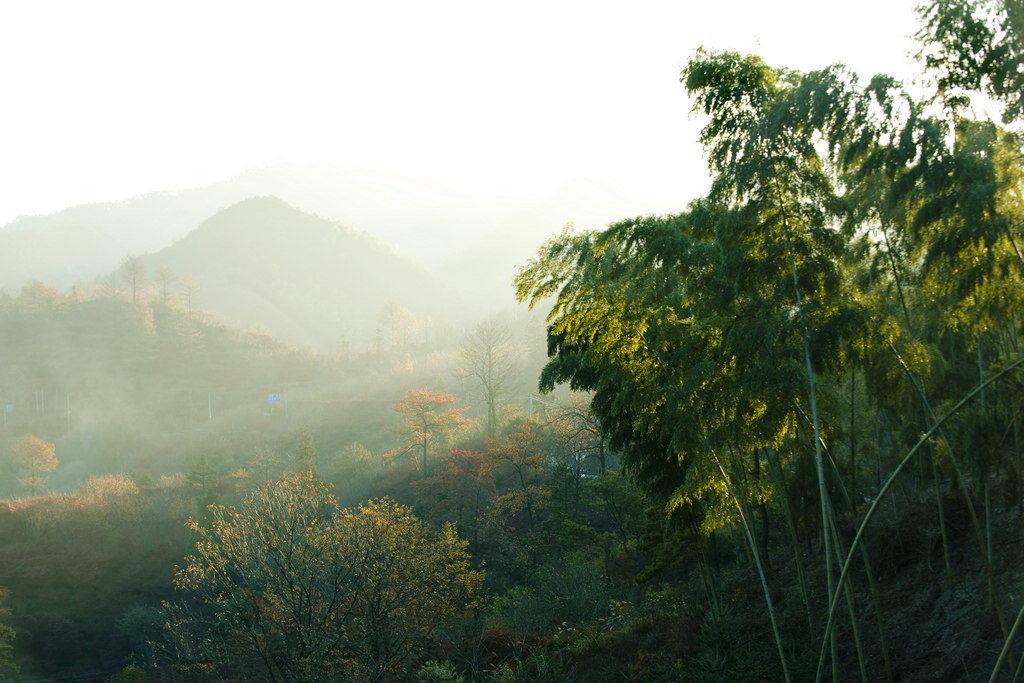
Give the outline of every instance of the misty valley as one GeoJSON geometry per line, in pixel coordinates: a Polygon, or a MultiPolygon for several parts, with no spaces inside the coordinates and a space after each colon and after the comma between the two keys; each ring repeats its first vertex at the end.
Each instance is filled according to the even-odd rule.
{"type": "Polygon", "coordinates": [[[1024,317],[1024,16],[1019,3],[935,0],[917,10],[924,96],[884,74],[865,79],[839,64],[807,73],[772,65],[755,55],[699,48],[678,74],[700,128],[711,185],[676,213],[631,215],[615,194],[581,182],[539,202],[470,200],[334,164],[274,165],[214,185],[20,218],[0,229],[0,681],[859,681],[1019,680],[1024,674],[1024,431],[1024,317]]]}

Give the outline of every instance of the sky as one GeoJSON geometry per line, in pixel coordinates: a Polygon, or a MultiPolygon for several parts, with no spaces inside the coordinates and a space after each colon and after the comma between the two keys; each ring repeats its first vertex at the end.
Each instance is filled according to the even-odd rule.
{"type": "Polygon", "coordinates": [[[698,127],[678,75],[698,46],[760,54],[769,64],[810,71],[839,61],[865,76],[882,71],[907,80],[919,71],[911,58],[917,0],[863,0],[857,3],[811,0],[629,1],[348,0],[283,2],[91,0],[5,2],[0,9],[0,226],[20,215],[45,214],[84,202],[122,200],[145,193],[202,186],[272,163],[340,160],[429,180],[460,192],[541,197],[576,179],[598,180],[657,212],[678,211],[707,188],[706,169],[697,140],[698,127]]]}

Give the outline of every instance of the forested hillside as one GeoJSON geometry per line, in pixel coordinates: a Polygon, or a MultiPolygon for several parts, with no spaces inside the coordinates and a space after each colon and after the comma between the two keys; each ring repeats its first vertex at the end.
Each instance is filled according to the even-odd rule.
{"type": "MultiPolygon", "coordinates": [[[[5,442],[0,458],[0,678],[33,680],[810,681],[1018,680],[1024,670],[1024,462],[1020,309],[1024,301],[1023,15],[1018,4],[936,0],[920,10],[922,63],[935,88],[923,99],[884,75],[865,80],[838,65],[803,74],[736,52],[698,50],[679,76],[698,116],[712,181],[709,192],[676,214],[627,218],[599,230],[564,229],[517,270],[513,283],[522,307],[464,325],[421,326],[395,309],[375,343],[317,353],[223,324],[193,304],[193,287],[171,286],[170,273],[195,262],[238,283],[264,270],[276,291],[307,288],[328,301],[293,316],[339,315],[362,282],[385,293],[373,266],[395,258],[341,228],[267,198],[235,205],[153,261],[128,261],[106,284],[88,292],[35,283],[0,299],[0,386],[5,442]],[[293,248],[308,259],[279,272],[272,256],[293,248]],[[976,114],[987,104],[1003,113],[999,123],[976,114]],[[165,275],[142,286],[141,267],[165,275]],[[255,255],[244,275],[235,251],[255,255]]],[[[428,299],[449,296],[414,279],[428,299]]]]}
{"type": "Polygon", "coordinates": [[[459,193],[443,186],[358,165],[325,162],[306,164],[279,164],[257,169],[209,186],[147,194],[122,201],[86,204],[43,216],[23,216],[0,228],[0,288],[16,290],[36,279],[61,288],[85,285],[117,268],[127,256],[156,253],[186,236],[218,213],[250,198],[273,196],[302,211],[345,226],[409,257],[476,306],[509,306],[513,300],[508,289],[509,271],[530,254],[538,241],[551,230],[571,221],[581,225],[601,224],[636,211],[629,199],[606,187],[582,181],[565,186],[538,202],[500,192],[484,195],[459,193]]]}
{"type": "Polygon", "coordinates": [[[242,329],[260,330],[280,340],[323,352],[337,351],[347,345],[363,348],[392,342],[391,337],[410,334],[409,324],[466,320],[469,314],[458,293],[450,290],[410,259],[404,258],[364,234],[295,209],[272,196],[245,200],[214,215],[185,237],[165,249],[141,259],[148,273],[168,273],[173,280],[189,278],[197,284],[196,302],[219,319],[242,329]]]}

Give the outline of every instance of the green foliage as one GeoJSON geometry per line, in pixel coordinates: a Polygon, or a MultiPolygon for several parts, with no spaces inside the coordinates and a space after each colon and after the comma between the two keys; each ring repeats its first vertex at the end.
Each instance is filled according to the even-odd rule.
{"type": "Polygon", "coordinates": [[[1019,120],[1024,113],[1024,26],[1024,10],[1016,0],[1000,0],[980,3],[967,0],[933,0],[917,9],[924,24],[917,36],[922,43],[925,67],[936,77],[940,91],[949,107],[955,108],[964,105],[963,92],[984,92],[1004,104],[1004,122],[1019,120]]]}
{"type": "Polygon", "coordinates": [[[155,660],[154,644],[162,638],[163,630],[164,614],[156,604],[137,603],[128,607],[117,621],[117,628],[128,639],[130,651],[142,662],[152,664],[155,660]]]}
{"type": "MultiPolygon", "coordinates": [[[[15,638],[16,634],[13,628],[4,623],[0,623],[0,681],[14,680],[9,676],[15,676],[19,673],[19,668],[14,661],[14,648],[12,642],[15,638]]],[[[0,606],[6,601],[7,593],[4,589],[0,589],[0,606]]],[[[8,609],[0,607],[0,616],[6,616],[10,613],[8,609]]]]}
{"type": "MultiPolygon", "coordinates": [[[[170,569],[188,548],[188,535],[181,522],[189,509],[184,489],[160,485],[143,492],[122,475],[91,478],[77,493],[0,502],[0,566],[4,567],[4,582],[11,591],[8,603],[12,609],[12,621],[2,616],[2,621],[18,628],[17,657],[26,678],[69,679],[85,671],[110,671],[109,664],[120,662],[134,649],[141,663],[147,660],[146,630],[136,629],[146,619],[142,615],[171,595],[170,569]],[[138,617],[126,631],[119,622],[130,613],[138,617]]],[[[149,623],[149,637],[162,629],[149,623]]]]}
{"type": "Polygon", "coordinates": [[[461,683],[466,679],[453,668],[449,662],[439,662],[432,660],[425,663],[417,673],[417,680],[424,681],[431,683],[461,683]]]}
{"type": "Polygon", "coordinates": [[[308,472],[313,472],[315,467],[315,463],[319,457],[312,435],[307,427],[302,431],[296,448],[294,457],[295,465],[295,471],[299,473],[308,472]]]}
{"type": "Polygon", "coordinates": [[[420,504],[427,512],[427,518],[437,524],[452,523],[468,541],[474,551],[479,547],[488,519],[488,512],[497,494],[493,470],[481,453],[454,448],[443,458],[438,473],[414,484],[420,504]]]}
{"type": "MultiPolygon", "coordinates": [[[[749,553],[769,555],[772,517],[784,516],[795,552],[804,537],[831,528],[835,496],[856,516],[862,487],[879,486],[893,462],[941,415],[998,369],[1019,359],[1020,308],[1024,301],[1024,213],[1020,138],[990,122],[968,120],[953,97],[945,115],[909,96],[891,79],[878,75],[865,86],[839,66],[807,74],[769,67],[759,57],[699,50],[680,76],[705,124],[700,135],[713,175],[710,193],[676,216],[635,217],[594,232],[565,232],[548,242],[516,275],[517,298],[533,306],[549,300],[548,359],[538,382],[548,392],[560,384],[593,392],[592,409],[609,444],[623,453],[624,466],[653,498],[684,514],[691,529],[750,530],[749,553]],[[817,479],[821,511],[815,523],[807,493],[817,479]]],[[[945,71],[941,87],[983,89],[1004,100],[1008,120],[1020,116],[1020,74],[1020,3],[991,3],[978,13],[972,3],[938,0],[921,11],[932,22],[921,32],[934,48],[928,67],[945,71]]],[[[952,477],[977,481],[976,495],[987,500],[994,471],[1019,493],[1019,412],[1015,389],[989,390],[945,425],[932,454],[952,477]]],[[[737,674],[745,664],[714,658],[689,661],[712,678],[737,674]]],[[[832,532],[824,533],[829,597],[833,595],[832,532]]],[[[785,648],[777,635],[780,660],[785,668],[785,648]]]]}
{"type": "Polygon", "coordinates": [[[352,442],[335,455],[328,466],[325,476],[334,483],[339,499],[354,503],[371,497],[374,485],[383,473],[383,462],[381,456],[372,452],[369,448],[358,442],[352,442]]]}
{"type": "Polygon", "coordinates": [[[148,679],[146,671],[133,662],[128,664],[120,671],[106,679],[105,683],[146,683],[148,679]]]}
{"type": "Polygon", "coordinates": [[[528,583],[514,588],[509,594],[498,600],[496,606],[501,620],[505,625],[519,633],[550,632],[563,623],[574,624],[587,622],[607,613],[610,597],[610,589],[604,574],[604,568],[590,559],[584,553],[567,553],[550,559],[535,572],[528,583]]]}
{"type": "MultiPolygon", "coordinates": [[[[814,487],[835,501],[836,537],[841,541],[906,448],[969,391],[1019,358],[1024,285],[1024,156],[1017,133],[967,117],[966,94],[983,91],[1004,104],[1004,122],[1022,120],[1021,39],[1024,17],[1018,3],[934,0],[921,9],[925,64],[937,78],[942,109],[915,99],[885,75],[863,83],[840,66],[803,74],[732,52],[699,51],[680,76],[704,125],[700,136],[714,177],[709,193],[676,215],[635,217],[596,231],[562,231],[516,274],[517,297],[533,306],[552,301],[541,390],[566,384],[589,395],[541,419],[498,422],[512,342],[501,325],[479,327],[466,339],[461,360],[486,409],[488,442],[451,448],[468,424],[449,393],[412,390],[398,403],[400,446],[380,458],[384,418],[372,406],[390,391],[378,382],[389,366],[407,376],[426,361],[389,355],[324,359],[286,351],[264,335],[235,335],[174,304],[165,270],[162,302],[136,307],[112,299],[87,301],[35,282],[15,297],[0,296],[0,383],[16,397],[10,433],[62,437],[60,478],[73,452],[77,475],[65,475],[67,495],[0,505],[0,563],[14,592],[19,658],[48,660],[32,677],[68,677],[72,660],[121,661],[127,647],[148,661],[158,615],[169,636],[166,647],[183,670],[207,676],[245,677],[253,666],[273,680],[418,677],[422,680],[779,679],[785,675],[767,653],[769,627],[744,596],[754,590],[748,560],[758,551],[780,600],[785,644],[799,680],[812,676],[801,609],[817,635],[828,590],[821,584],[822,519],[814,487]],[[192,505],[194,550],[176,576],[184,598],[155,614],[170,563],[186,551],[180,520],[192,505]],[[313,475],[315,464],[354,503],[382,490],[415,504],[424,521],[386,499],[345,510],[313,475]],[[295,417],[252,399],[285,384],[309,390],[287,409],[312,419],[295,444],[295,417]],[[470,568],[468,548],[486,560],[495,597],[485,613],[477,603],[484,576],[470,568]],[[235,507],[215,505],[249,482],[266,482],[235,507]],[[58,411],[51,393],[38,404],[42,384],[73,387],[58,411]],[[136,470],[142,490],[125,475],[82,475],[97,465],[105,472],[136,470]],[[103,634],[116,633],[117,644],[91,648],[103,634]],[[313,433],[324,450],[339,455],[319,463],[313,433]],[[737,542],[743,525],[751,531],[749,547],[737,542]],[[822,418],[816,426],[808,384],[822,418]]],[[[1019,376],[982,391],[920,450],[934,461],[907,465],[900,488],[913,503],[920,488],[959,485],[993,519],[1024,499],[1019,376]]],[[[384,308],[391,347],[410,348],[416,316],[394,302],[384,308]]],[[[233,218],[260,215],[257,233],[291,212],[274,201],[237,206],[233,218]]],[[[4,461],[7,483],[25,469],[28,492],[43,491],[45,468],[4,461]]],[[[12,671],[12,629],[0,624],[0,672],[12,671]]],[[[941,534],[914,522],[933,543],[919,555],[936,561],[941,534]]],[[[1003,539],[996,535],[985,559],[997,569],[1003,539]]],[[[132,663],[110,680],[144,677],[132,663]]],[[[965,535],[962,519],[950,522],[950,536],[965,535]]]]}
{"type": "Polygon", "coordinates": [[[251,492],[238,508],[212,507],[210,528],[190,523],[199,539],[185,566],[177,569],[175,583],[204,605],[200,613],[175,605],[169,610],[176,639],[172,649],[190,661],[225,664],[254,658],[264,664],[266,675],[283,680],[319,680],[360,672],[375,678],[396,674],[415,663],[417,655],[439,627],[468,610],[484,575],[470,568],[466,546],[449,526],[435,535],[406,509],[386,501],[372,501],[356,509],[340,510],[324,484],[307,474],[291,476],[251,492]]]}

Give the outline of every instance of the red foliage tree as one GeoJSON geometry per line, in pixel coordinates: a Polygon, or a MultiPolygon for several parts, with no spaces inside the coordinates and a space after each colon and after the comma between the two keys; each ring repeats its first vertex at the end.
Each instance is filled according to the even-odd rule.
{"type": "Polygon", "coordinates": [[[394,409],[403,416],[403,425],[389,429],[400,435],[403,443],[400,447],[385,454],[385,461],[394,461],[404,456],[419,456],[421,460],[423,478],[428,477],[428,460],[430,453],[450,444],[458,434],[466,430],[472,422],[462,415],[467,408],[445,408],[459,400],[449,393],[420,389],[408,391],[394,409]]]}

